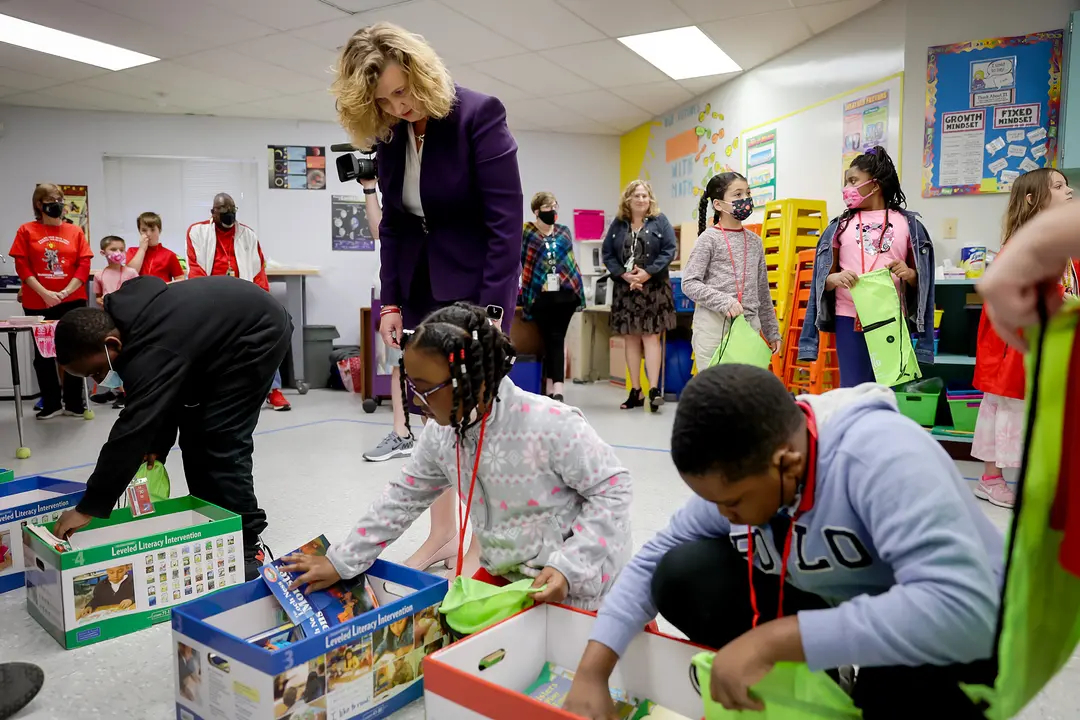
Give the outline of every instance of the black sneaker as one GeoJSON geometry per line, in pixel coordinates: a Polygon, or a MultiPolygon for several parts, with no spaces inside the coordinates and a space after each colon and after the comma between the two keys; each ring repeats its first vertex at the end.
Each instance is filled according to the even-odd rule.
{"type": "Polygon", "coordinates": [[[90,397],[91,402],[98,404],[105,404],[116,399],[116,395],[111,389],[105,392],[92,395],[90,397]]]}
{"type": "Polygon", "coordinates": [[[44,407],[36,413],[36,418],[39,420],[47,420],[62,415],[64,411],[62,407],[50,409],[44,407]]]}
{"type": "Polygon", "coordinates": [[[267,556],[271,561],[275,559],[272,551],[264,544],[260,538],[255,546],[253,555],[245,552],[245,580],[250,581],[260,576],[261,568],[267,561],[267,556]]]}
{"type": "Polygon", "coordinates": [[[85,408],[79,408],[71,409],[65,408],[63,411],[63,415],[71,417],[83,418],[87,409],[85,408]]]}
{"type": "Polygon", "coordinates": [[[121,394],[122,395],[118,395],[112,405],[112,408],[116,409],[120,409],[125,407],[126,399],[125,395],[121,394]]]}
{"type": "Polygon", "coordinates": [[[11,663],[0,663],[0,714],[0,720],[11,717],[31,702],[41,689],[44,682],[44,671],[39,667],[30,663],[13,662],[11,663]]]}

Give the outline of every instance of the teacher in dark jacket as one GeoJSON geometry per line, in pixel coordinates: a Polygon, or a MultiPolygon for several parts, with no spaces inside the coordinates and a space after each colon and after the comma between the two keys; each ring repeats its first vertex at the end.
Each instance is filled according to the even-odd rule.
{"type": "Polygon", "coordinates": [[[664,402],[659,386],[662,359],[661,334],[675,327],[677,320],[668,267],[675,257],[677,243],[673,227],[659,210],[650,185],[639,179],[629,183],[622,196],[616,218],[609,227],[603,241],[603,261],[614,283],[610,317],[612,333],[624,336],[626,361],[632,387],[628,399],[621,405],[621,409],[632,409],[644,405],[641,388],[640,369],[643,355],[649,384],[649,407],[655,412],[664,402]]]}
{"type": "MultiPolygon", "coordinates": [[[[414,328],[431,311],[458,301],[503,308],[502,327],[509,334],[519,287],[523,216],[523,200],[515,140],[508,130],[504,105],[497,99],[455,85],[441,59],[422,37],[389,23],[379,23],[358,30],[343,47],[332,89],[336,96],[340,121],[358,147],[375,146],[384,211],[379,230],[381,249],[381,308],[380,333],[387,344],[397,348],[403,330],[414,328]]],[[[432,506],[431,532],[426,543],[405,563],[421,569],[456,556],[455,499],[450,491],[432,506]]],[[[479,567],[477,546],[473,543],[463,571],[479,567]]]]}

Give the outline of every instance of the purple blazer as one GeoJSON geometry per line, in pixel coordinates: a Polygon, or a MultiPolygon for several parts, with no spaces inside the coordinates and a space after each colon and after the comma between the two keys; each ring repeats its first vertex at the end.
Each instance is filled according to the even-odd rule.
{"type": "Polygon", "coordinates": [[[483,306],[494,304],[505,308],[504,327],[508,329],[518,294],[523,220],[523,197],[517,159],[517,145],[507,126],[505,108],[498,99],[455,85],[457,99],[449,115],[442,119],[428,118],[419,179],[424,221],[406,211],[401,201],[409,135],[404,120],[396,125],[391,140],[376,147],[383,212],[380,228],[381,256],[381,302],[402,306],[406,328],[435,307],[462,299],[483,306]],[[426,246],[431,294],[414,288],[414,277],[426,246]]]}

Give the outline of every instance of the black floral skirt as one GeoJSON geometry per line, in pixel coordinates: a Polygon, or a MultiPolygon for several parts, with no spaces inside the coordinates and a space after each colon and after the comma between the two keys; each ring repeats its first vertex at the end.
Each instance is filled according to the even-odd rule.
{"type": "Polygon", "coordinates": [[[628,283],[620,279],[614,279],[613,296],[610,317],[610,325],[612,333],[618,335],[656,335],[675,328],[677,320],[672,289],[669,278],[665,276],[661,278],[655,277],[648,280],[640,291],[631,290],[628,283]]]}

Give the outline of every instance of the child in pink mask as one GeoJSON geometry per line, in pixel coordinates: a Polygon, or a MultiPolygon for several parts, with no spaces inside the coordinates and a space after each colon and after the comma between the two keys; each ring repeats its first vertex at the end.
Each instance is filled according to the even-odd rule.
{"type": "Polygon", "coordinates": [[[905,210],[906,200],[893,162],[883,147],[877,146],[854,159],[845,174],[844,199],[847,210],[830,224],[819,241],[814,270],[814,287],[800,341],[799,359],[810,360],[817,358],[820,332],[835,332],[841,387],[851,387],[876,380],[850,290],[863,274],[882,268],[890,269],[902,302],[920,363],[933,363],[934,260],[932,240],[916,214],[905,210]]]}

